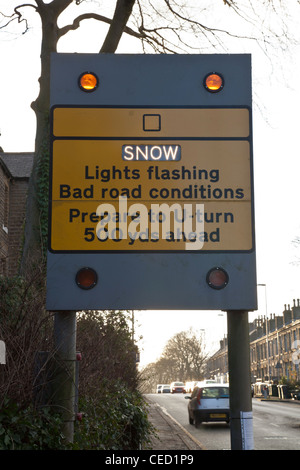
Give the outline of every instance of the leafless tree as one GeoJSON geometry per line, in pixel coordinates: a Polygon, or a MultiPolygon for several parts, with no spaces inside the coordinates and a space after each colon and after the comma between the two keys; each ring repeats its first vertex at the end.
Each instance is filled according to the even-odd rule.
{"type": "Polygon", "coordinates": [[[169,384],[174,381],[180,381],[184,382],[201,380],[204,376],[206,361],[208,357],[203,336],[200,332],[195,331],[191,329],[175,334],[167,343],[159,360],[146,366],[141,373],[141,383],[142,390],[146,393],[154,393],[157,384],[169,384]]]}
{"type": "Polygon", "coordinates": [[[173,380],[187,381],[198,380],[203,376],[205,361],[206,363],[207,355],[205,351],[205,346],[202,334],[194,332],[191,328],[189,330],[178,333],[169,340],[163,351],[162,358],[167,359],[173,363],[173,373],[177,376],[173,376],[173,380]]]}

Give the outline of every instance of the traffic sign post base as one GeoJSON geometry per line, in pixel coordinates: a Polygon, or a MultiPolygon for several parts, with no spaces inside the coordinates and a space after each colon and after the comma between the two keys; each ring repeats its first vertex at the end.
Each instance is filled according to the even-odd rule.
{"type": "Polygon", "coordinates": [[[252,411],[251,388],[250,359],[249,334],[248,311],[227,311],[228,331],[228,353],[229,375],[230,414],[231,416],[230,424],[231,444],[231,450],[253,450],[254,446],[253,439],[253,420],[252,411]]]}
{"type": "Polygon", "coordinates": [[[76,311],[61,311],[55,313],[54,326],[54,348],[55,360],[53,404],[62,418],[62,433],[67,442],[73,442],[75,414],[76,380],[75,376],[76,368],[76,311]]]}

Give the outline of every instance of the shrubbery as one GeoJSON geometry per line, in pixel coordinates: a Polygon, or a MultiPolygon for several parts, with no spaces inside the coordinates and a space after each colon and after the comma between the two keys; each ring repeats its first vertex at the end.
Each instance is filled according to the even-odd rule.
{"type": "Polygon", "coordinates": [[[60,431],[61,427],[61,421],[59,416],[53,415],[49,408],[44,408],[38,411],[34,409],[31,405],[24,407],[8,399],[4,399],[0,412],[0,450],[39,450],[66,449],[71,447],[66,444],[60,431]]]}
{"type": "Polygon", "coordinates": [[[0,412],[0,450],[137,450],[141,448],[147,448],[154,430],[147,418],[147,408],[142,396],[138,391],[129,391],[121,382],[117,381],[115,383],[107,382],[99,385],[99,398],[84,397],[80,398],[80,409],[83,415],[82,420],[75,423],[74,443],[70,444],[65,441],[61,431],[61,419],[59,415],[54,414],[48,406],[37,410],[30,405],[23,407],[8,399],[4,400],[0,412]]]}
{"type": "Polygon", "coordinates": [[[154,431],[151,424],[147,421],[147,408],[142,396],[138,391],[131,391],[120,381],[113,382],[108,381],[99,384],[98,397],[88,398],[83,397],[80,401],[80,409],[83,413],[83,420],[76,423],[75,439],[74,443],[76,448],[88,450],[138,450],[142,445],[145,449],[149,442],[150,437],[154,431]]]}
{"type": "Polygon", "coordinates": [[[139,381],[136,368],[135,355],[137,350],[132,338],[130,316],[128,312],[116,311],[104,311],[79,312],[77,320],[77,347],[82,353],[79,371],[79,409],[84,415],[83,421],[75,423],[74,443],[70,445],[65,443],[61,431],[61,417],[54,414],[51,401],[37,411],[33,406],[34,400],[34,390],[42,376],[36,369],[34,359],[38,351],[48,351],[51,357],[55,347],[53,343],[53,315],[44,309],[44,291],[43,274],[38,271],[27,280],[17,277],[11,279],[0,276],[0,339],[5,342],[7,355],[5,364],[0,365],[0,449],[31,450],[66,449],[138,449],[141,445],[146,446],[153,430],[147,419],[147,408],[142,396],[138,391],[139,381]]]}

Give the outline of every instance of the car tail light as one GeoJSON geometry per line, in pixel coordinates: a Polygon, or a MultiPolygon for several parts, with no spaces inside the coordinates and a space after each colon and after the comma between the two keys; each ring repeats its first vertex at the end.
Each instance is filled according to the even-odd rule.
{"type": "Polygon", "coordinates": [[[202,390],[203,389],[199,389],[197,396],[197,401],[199,405],[201,404],[202,390]]]}

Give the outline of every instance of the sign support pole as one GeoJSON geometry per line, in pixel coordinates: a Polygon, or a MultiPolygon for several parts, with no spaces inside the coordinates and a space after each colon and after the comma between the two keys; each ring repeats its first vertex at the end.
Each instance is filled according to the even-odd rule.
{"type": "Polygon", "coordinates": [[[227,312],[228,332],[228,352],[229,374],[230,413],[231,415],[230,427],[231,441],[231,450],[253,450],[253,419],[252,410],[251,387],[250,356],[249,333],[248,312],[241,310],[232,310],[227,312]]]}
{"type": "Polygon", "coordinates": [[[67,442],[73,442],[74,432],[75,408],[75,398],[76,394],[75,383],[76,353],[76,311],[59,311],[55,312],[54,323],[55,372],[54,381],[54,404],[56,408],[61,415],[63,421],[62,428],[62,432],[67,442]]]}

